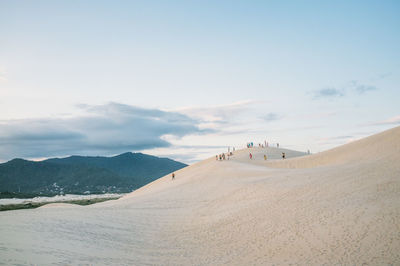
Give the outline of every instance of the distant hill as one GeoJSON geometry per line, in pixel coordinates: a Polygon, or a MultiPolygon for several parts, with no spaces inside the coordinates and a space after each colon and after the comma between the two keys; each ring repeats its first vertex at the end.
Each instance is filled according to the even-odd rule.
{"type": "Polygon", "coordinates": [[[160,158],[140,153],[131,153],[130,152],[111,157],[72,156],[65,158],[54,158],[38,162],[31,161],[20,159],[14,159],[8,162],[0,164],[0,197],[20,196],[29,195],[51,195],[63,193],[68,193],[81,194],[85,193],[124,192],[129,192],[153,181],[169,173],[184,167],[188,165],[166,158],[160,158]]]}

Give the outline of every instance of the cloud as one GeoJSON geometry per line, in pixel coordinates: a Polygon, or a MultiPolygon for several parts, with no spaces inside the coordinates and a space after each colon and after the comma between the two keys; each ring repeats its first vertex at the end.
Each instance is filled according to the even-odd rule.
{"type": "Polygon", "coordinates": [[[328,137],[316,139],[316,142],[320,144],[325,146],[328,145],[334,145],[334,146],[346,144],[360,139],[366,136],[361,134],[362,135],[355,136],[357,135],[347,135],[331,137],[328,137]]]}
{"type": "Polygon", "coordinates": [[[174,110],[180,113],[187,115],[199,121],[200,122],[199,127],[203,129],[213,129],[216,131],[226,130],[229,126],[230,127],[234,126],[238,124],[242,125],[241,120],[250,112],[254,105],[261,101],[249,100],[228,104],[205,107],[187,107],[174,110]]]}
{"type": "Polygon", "coordinates": [[[365,94],[363,93],[374,90],[377,90],[377,87],[368,85],[358,85],[355,89],[357,93],[361,94],[365,94]]]}
{"type": "Polygon", "coordinates": [[[244,112],[250,108],[253,104],[258,103],[258,101],[250,100],[245,100],[247,101],[242,101],[229,104],[212,106],[208,107],[187,107],[179,109],[177,111],[197,118],[204,122],[211,122],[226,123],[227,120],[231,120],[237,115],[244,112]]]}
{"type": "Polygon", "coordinates": [[[365,126],[369,126],[392,125],[396,125],[400,124],[400,115],[396,116],[395,116],[388,119],[383,120],[370,123],[362,125],[365,126]]]}
{"type": "Polygon", "coordinates": [[[343,140],[351,139],[355,137],[351,135],[344,135],[342,136],[329,137],[323,138],[319,138],[318,141],[326,142],[327,141],[343,140]]]}
{"type": "Polygon", "coordinates": [[[295,115],[295,118],[298,119],[306,120],[325,119],[330,118],[337,115],[338,114],[337,111],[321,111],[315,112],[315,111],[311,113],[299,114],[295,115]]]}
{"type": "Polygon", "coordinates": [[[53,118],[10,120],[0,121],[0,159],[4,160],[16,157],[32,158],[39,157],[61,156],[73,154],[98,155],[109,155],[129,151],[166,147],[172,145],[162,137],[166,135],[171,135],[179,138],[191,134],[203,134],[211,130],[199,129],[199,121],[181,113],[164,111],[156,109],[148,109],[116,103],[109,103],[104,105],[77,105],[85,114],[78,117],[70,118],[53,118]]]}
{"type": "Polygon", "coordinates": [[[341,89],[339,89],[334,87],[330,87],[312,91],[311,94],[312,94],[314,99],[323,99],[321,98],[330,99],[337,98],[349,95],[349,94],[354,93],[358,95],[361,95],[371,91],[378,90],[377,86],[367,84],[363,84],[359,82],[356,80],[351,80],[341,89]]]}
{"type": "Polygon", "coordinates": [[[350,86],[350,90],[351,89],[358,94],[363,94],[369,91],[378,90],[378,88],[377,87],[372,85],[360,84],[358,81],[354,80],[349,82],[350,86]]]}
{"type": "Polygon", "coordinates": [[[391,72],[385,72],[387,73],[383,73],[379,75],[378,76],[379,79],[384,79],[388,77],[392,76],[393,73],[391,72]]]}
{"type": "Polygon", "coordinates": [[[278,120],[282,119],[283,116],[279,114],[275,113],[269,113],[265,115],[260,117],[263,120],[267,122],[275,121],[278,120]]]}
{"type": "Polygon", "coordinates": [[[314,97],[314,99],[325,98],[335,98],[344,96],[344,92],[343,90],[339,90],[335,88],[331,87],[327,88],[325,88],[318,90],[313,91],[312,93],[314,97]]]}

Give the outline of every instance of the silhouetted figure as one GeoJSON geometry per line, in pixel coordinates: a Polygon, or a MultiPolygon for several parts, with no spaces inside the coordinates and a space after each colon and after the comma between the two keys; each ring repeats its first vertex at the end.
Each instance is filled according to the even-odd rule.
{"type": "Polygon", "coordinates": [[[282,159],[285,159],[286,157],[285,153],[283,151],[282,153],[282,159]]]}
{"type": "Polygon", "coordinates": [[[176,179],[175,178],[175,173],[172,173],[172,180],[176,179]]]}

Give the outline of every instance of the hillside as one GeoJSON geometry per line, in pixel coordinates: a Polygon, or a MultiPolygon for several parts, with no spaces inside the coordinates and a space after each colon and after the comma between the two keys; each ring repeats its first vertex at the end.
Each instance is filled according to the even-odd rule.
{"type": "Polygon", "coordinates": [[[49,195],[63,193],[70,193],[79,194],[89,191],[93,193],[112,192],[129,192],[142,186],[166,174],[186,166],[187,165],[165,158],[160,158],[139,153],[126,153],[113,157],[93,157],[73,156],[60,159],[56,158],[38,162],[29,161],[20,159],[15,159],[6,163],[0,164],[0,192],[6,192],[21,193],[22,195],[33,194],[44,194],[49,195]]]}
{"type": "Polygon", "coordinates": [[[0,257],[7,264],[72,264],[123,265],[287,265],[291,264],[308,265],[400,265],[400,166],[399,162],[400,126],[391,130],[318,154],[284,160],[275,158],[265,162],[262,158],[264,152],[279,155],[280,150],[254,148],[255,160],[249,160],[249,149],[237,150],[229,161],[216,161],[214,157],[176,171],[175,181],[168,175],[154,181],[114,202],[106,202],[86,207],[66,205],[53,205],[29,211],[11,211],[0,215],[0,257]],[[28,236],[35,239],[35,245],[26,240],[28,236]]]}

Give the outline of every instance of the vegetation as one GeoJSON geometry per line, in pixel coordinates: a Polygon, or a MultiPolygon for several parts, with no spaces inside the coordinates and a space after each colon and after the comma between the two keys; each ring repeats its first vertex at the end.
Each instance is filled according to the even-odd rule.
{"type": "Polygon", "coordinates": [[[87,194],[110,193],[123,193],[130,192],[159,178],[169,173],[185,167],[185,164],[165,158],[160,158],[140,153],[125,153],[114,157],[95,157],[73,156],[61,159],[57,158],[37,162],[20,159],[15,159],[0,165],[0,198],[5,198],[13,196],[21,198],[36,196],[49,196],[61,194],[87,194]]]}
{"type": "Polygon", "coordinates": [[[82,205],[88,205],[92,204],[106,201],[111,200],[115,200],[121,197],[119,196],[117,197],[100,198],[86,199],[76,200],[64,201],[44,202],[33,202],[14,204],[0,205],[0,211],[16,210],[21,209],[28,209],[37,208],[47,204],[54,203],[64,203],[82,205]]]}

